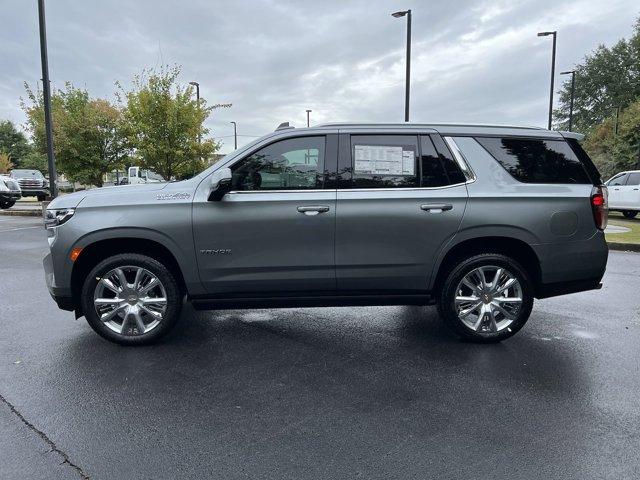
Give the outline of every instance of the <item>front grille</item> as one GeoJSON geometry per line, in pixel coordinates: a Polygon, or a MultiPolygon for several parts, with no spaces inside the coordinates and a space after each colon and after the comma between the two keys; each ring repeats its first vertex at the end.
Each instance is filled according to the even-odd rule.
{"type": "Polygon", "coordinates": [[[38,179],[34,179],[23,178],[19,179],[18,180],[18,181],[20,188],[24,189],[35,188],[41,188],[43,185],[43,181],[38,179]]]}

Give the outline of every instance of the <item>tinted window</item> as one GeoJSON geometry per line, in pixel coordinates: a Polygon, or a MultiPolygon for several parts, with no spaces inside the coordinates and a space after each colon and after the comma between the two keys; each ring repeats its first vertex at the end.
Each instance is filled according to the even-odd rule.
{"type": "Polygon", "coordinates": [[[618,186],[625,185],[627,180],[628,174],[622,174],[610,180],[608,184],[610,186],[618,186]]]}
{"type": "Polygon", "coordinates": [[[481,138],[475,138],[514,178],[525,183],[545,183],[556,184],[560,183],[575,184],[588,184],[592,183],[583,166],[570,146],[563,140],[526,139],[518,138],[481,138]]]}
{"type": "Polygon", "coordinates": [[[318,189],[323,187],[323,169],[325,150],[325,137],[301,137],[276,142],[261,149],[232,166],[232,190],[240,191],[255,190],[285,190],[318,189]]]}
{"type": "Polygon", "coordinates": [[[353,188],[376,188],[415,187],[419,186],[419,176],[417,136],[389,135],[352,135],[351,140],[351,151],[353,170],[353,188]]]}
{"type": "Polygon", "coordinates": [[[438,153],[439,158],[443,165],[448,179],[448,184],[455,184],[464,183],[467,179],[452,155],[449,149],[440,135],[431,135],[430,137],[434,144],[438,153]]]}
{"type": "Polygon", "coordinates": [[[432,141],[429,136],[421,136],[421,187],[435,187],[447,185],[450,183],[442,161],[437,153],[432,141]]]}
{"type": "Polygon", "coordinates": [[[594,184],[598,185],[602,183],[602,179],[600,173],[595,165],[588,155],[584,150],[580,144],[576,139],[568,138],[567,142],[575,153],[585,169],[594,184]]]}
{"type": "Polygon", "coordinates": [[[630,173],[627,181],[626,185],[631,185],[635,186],[640,185],[640,173],[630,173]]]}

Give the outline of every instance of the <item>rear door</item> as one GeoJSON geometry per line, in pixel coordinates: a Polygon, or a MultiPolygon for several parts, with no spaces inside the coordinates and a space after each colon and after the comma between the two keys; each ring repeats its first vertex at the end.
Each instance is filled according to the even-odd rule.
{"type": "Polygon", "coordinates": [[[227,296],[294,296],[303,292],[322,292],[335,293],[334,245],[336,202],[335,185],[328,185],[329,169],[334,171],[337,157],[337,135],[316,135],[283,139],[253,151],[232,165],[232,190],[219,201],[207,201],[205,195],[199,193],[193,204],[193,224],[195,245],[201,280],[209,294],[227,296]]]}
{"type": "Polygon", "coordinates": [[[622,203],[625,208],[640,210],[640,172],[632,172],[628,174],[626,183],[622,188],[622,203]]]}
{"type": "Polygon", "coordinates": [[[372,293],[377,291],[394,294],[413,294],[426,292],[436,253],[458,230],[467,200],[466,178],[439,135],[399,134],[340,134],[336,229],[336,274],[338,291],[342,294],[372,293]]]}

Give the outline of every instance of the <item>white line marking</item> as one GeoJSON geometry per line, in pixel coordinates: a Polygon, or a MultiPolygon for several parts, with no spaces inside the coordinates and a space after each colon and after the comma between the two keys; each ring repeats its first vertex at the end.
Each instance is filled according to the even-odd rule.
{"type": "Polygon", "coordinates": [[[42,226],[33,226],[29,227],[23,227],[8,229],[0,230],[0,233],[5,232],[15,231],[29,229],[41,228],[44,229],[44,227],[42,226]]]}

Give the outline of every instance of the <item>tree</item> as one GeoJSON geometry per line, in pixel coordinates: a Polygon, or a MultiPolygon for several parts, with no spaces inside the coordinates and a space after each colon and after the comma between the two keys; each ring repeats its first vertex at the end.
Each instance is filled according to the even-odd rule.
{"type": "Polygon", "coordinates": [[[14,163],[18,166],[22,166],[22,159],[29,154],[32,149],[24,133],[20,132],[11,121],[6,120],[4,121],[0,121],[0,152],[9,155],[14,163]]]}
{"type": "MultiPolygon", "coordinates": [[[[640,97],[640,18],[635,22],[633,34],[629,40],[623,39],[619,41],[611,48],[601,45],[593,52],[587,55],[582,63],[575,66],[575,93],[573,122],[575,131],[587,133],[607,119],[613,116],[617,107],[626,108],[640,97]]],[[[571,82],[568,80],[563,83],[560,93],[560,107],[554,111],[555,122],[558,127],[566,128],[569,116],[571,89],[571,82]]]]}
{"type": "Polygon", "coordinates": [[[8,153],[0,152],[0,174],[4,174],[8,173],[13,167],[13,164],[11,160],[11,156],[8,153]]]}
{"type": "Polygon", "coordinates": [[[637,168],[640,163],[640,98],[620,112],[618,134],[615,133],[615,120],[608,119],[593,129],[584,142],[584,146],[605,178],[608,178],[619,171],[637,168]]]}
{"type": "MultiPolygon", "coordinates": [[[[87,91],[66,83],[65,89],[52,92],[52,111],[54,146],[57,166],[70,180],[101,187],[104,174],[122,166],[130,154],[130,148],[124,130],[122,110],[104,99],[91,99],[87,91]]],[[[26,86],[31,104],[27,106],[22,103],[28,119],[28,124],[38,151],[42,153],[46,152],[43,105],[41,92],[35,93],[26,86]]],[[[39,162],[39,157],[32,157],[32,161],[39,162]]]]}
{"type": "Polygon", "coordinates": [[[126,92],[121,86],[119,97],[126,105],[124,109],[125,128],[131,144],[135,149],[135,154],[142,166],[159,174],[168,180],[174,178],[183,178],[199,172],[204,168],[204,159],[219,149],[219,145],[211,139],[201,139],[210,132],[203,125],[213,109],[207,106],[205,100],[201,99],[199,104],[194,98],[192,86],[178,84],[180,68],[176,66],[142,71],[141,75],[134,77],[132,90],[126,92]]]}

